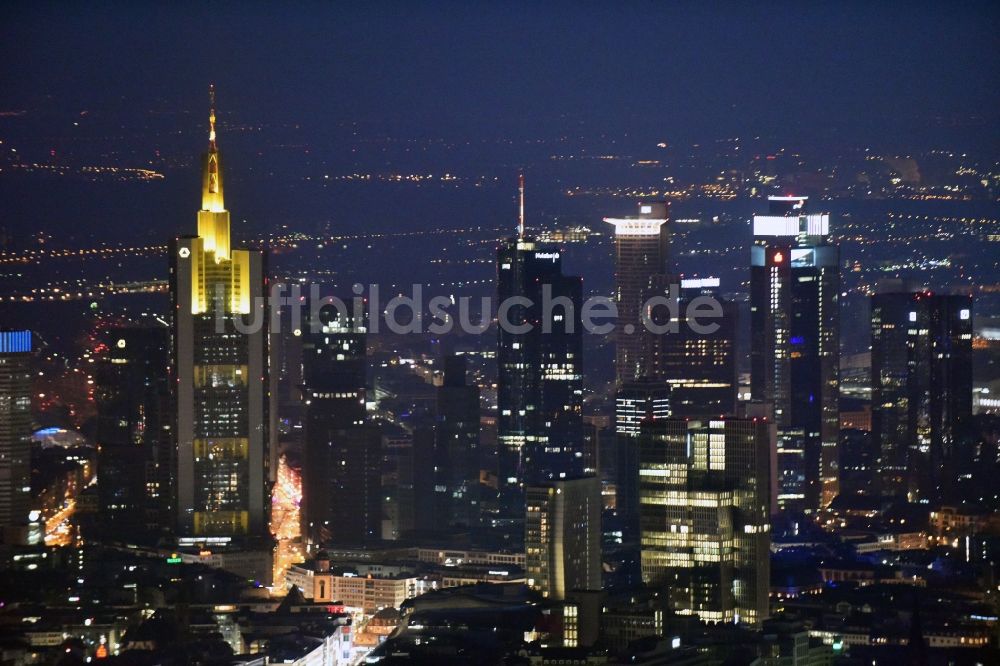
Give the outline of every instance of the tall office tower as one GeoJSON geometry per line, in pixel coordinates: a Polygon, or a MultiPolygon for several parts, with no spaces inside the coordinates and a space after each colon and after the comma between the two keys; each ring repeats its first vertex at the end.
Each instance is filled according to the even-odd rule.
{"type": "Polygon", "coordinates": [[[302,322],[292,316],[291,307],[280,312],[280,330],[271,336],[274,348],[272,372],[275,376],[277,386],[276,395],[277,410],[280,417],[280,427],[274,440],[278,443],[279,451],[295,450],[300,451],[304,449],[304,421],[305,409],[303,387],[305,383],[303,375],[303,345],[306,337],[302,328],[302,322]]]}
{"type": "Polygon", "coordinates": [[[174,314],[174,350],[176,422],[176,462],[178,533],[183,537],[267,537],[269,517],[273,399],[270,377],[268,319],[265,296],[264,253],[253,250],[233,250],[230,241],[230,216],[224,205],[221,155],[217,147],[213,91],[210,115],[209,147],[203,161],[202,204],[198,216],[198,235],[175,238],[171,248],[171,291],[174,314]]]}
{"type": "Polygon", "coordinates": [[[621,384],[616,395],[615,422],[615,478],[616,512],[621,518],[623,540],[627,542],[638,540],[639,535],[639,472],[640,448],[639,443],[640,425],[645,421],[671,417],[671,388],[664,383],[653,379],[643,379],[621,384]]]}
{"type": "Polygon", "coordinates": [[[872,445],[871,432],[857,429],[847,428],[841,430],[840,439],[840,495],[846,498],[855,497],[877,498],[880,492],[874,478],[881,473],[877,464],[878,457],[872,445]]]}
{"type": "Polygon", "coordinates": [[[605,479],[610,479],[614,468],[613,462],[607,457],[613,449],[613,433],[608,426],[599,425],[591,421],[583,420],[583,475],[597,475],[605,479]]]}
{"type": "MultiPolygon", "coordinates": [[[[366,415],[367,329],[363,312],[353,313],[349,307],[341,311],[332,305],[327,305],[318,311],[319,322],[304,321],[302,349],[305,445],[303,453],[302,506],[303,533],[313,545],[339,540],[337,523],[332,521],[332,516],[343,502],[355,503],[355,498],[346,499],[340,494],[339,476],[330,472],[341,463],[344,450],[336,440],[337,435],[364,425],[366,415]]],[[[363,457],[369,455],[364,445],[356,453],[363,457]]],[[[357,542],[357,534],[351,538],[357,542]]]]}
{"type": "MultiPolygon", "coordinates": [[[[675,314],[663,306],[652,309],[651,320],[658,325],[670,324],[669,318],[675,319],[676,331],[647,336],[650,374],[671,387],[671,414],[676,417],[708,418],[735,414],[738,394],[737,335],[739,328],[739,311],[736,303],[723,297],[718,278],[680,280],[679,287],[674,287],[677,300],[675,314]]],[[[650,295],[670,296],[671,280],[668,276],[654,276],[650,283],[650,295]]]]}
{"type": "Polygon", "coordinates": [[[772,404],[778,435],[778,504],[783,510],[814,511],[829,504],[838,493],[837,465],[839,378],[839,246],[827,242],[829,215],[806,213],[807,197],[769,197],[769,215],[755,215],[753,225],[755,242],[751,254],[751,399],[772,404]]]}
{"type": "Polygon", "coordinates": [[[96,441],[98,445],[98,492],[101,527],[114,537],[135,539],[144,536],[154,538],[171,525],[173,512],[171,475],[173,452],[172,425],[170,415],[170,340],[168,327],[137,326],[112,328],[102,333],[103,353],[98,354],[94,375],[94,394],[97,411],[96,441]]]}
{"type": "Polygon", "coordinates": [[[670,418],[644,421],[640,433],[641,566],[644,583],[666,589],[671,607],[677,614],[696,615],[704,622],[742,622],[756,627],[767,616],[769,587],[770,501],[769,425],[766,419],[731,418],[702,421],[670,418]]]}
{"type": "Polygon", "coordinates": [[[949,295],[898,288],[881,291],[872,297],[871,315],[872,337],[872,441],[880,474],[881,494],[888,497],[908,497],[912,501],[938,499],[944,479],[942,473],[955,462],[956,445],[972,416],[972,297],[967,295],[949,295]]]}
{"type": "Polygon", "coordinates": [[[480,429],[480,395],[478,386],[468,384],[465,356],[450,355],[445,357],[443,384],[437,389],[436,430],[437,444],[435,489],[444,501],[439,502],[438,521],[443,517],[451,524],[471,526],[479,524],[480,510],[480,477],[481,463],[479,447],[480,429]]]}
{"type": "Polygon", "coordinates": [[[617,477],[616,448],[616,435],[614,422],[610,417],[603,415],[594,415],[589,418],[585,417],[584,422],[585,476],[597,475],[606,483],[614,484],[617,477]]]}
{"type": "Polygon", "coordinates": [[[30,440],[32,432],[31,404],[32,354],[32,333],[26,330],[0,330],[0,526],[3,530],[3,542],[8,543],[23,543],[27,540],[30,506],[31,465],[30,458],[30,440]]]}
{"type": "Polygon", "coordinates": [[[576,590],[601,590],[601,509],[600,480],[595,477],[583,477],[575,479],[560,480],[526,488],[525,544],[525,569],[528,585],[549,599],[563,600],[569,592],[576,590]]]}
{"type": "Polygon", "coordinates": [[[652,375],[645,352],[646,331],[640,319],[642,305],[652,277],[666,273],[669,247],[667,203],[639,203],[639,215],[635,217],[604,219],[615,227],[615,297],[618,313],[615,331],[616,353],[616,379],[619,384],[652,375]]]}
{"type": "Polygon", "coordinates": [[[282,312],[280,336],[274,336],[279,338],[279,348],[275,354],[277,358],[276,369],[278,373],[278,394],[279,406],[300,404],[303,398],[301,387],[304,383],[302,371],[304,335],[301,329],[296,330],[292,328],[291,318],[286,318],[282,312]]]}
{"type": "Polygon", "coordinates": [[[321,471],[326,475],[329,501],[328,518],[329,543],[336,545],[359,545],[380,538],[382,523],[381,480],[382,443],[381,430],[377,425],[364,425],[331,432],[329,458],[331,465],[321,471]]]}
{"type": "Polygon", "coordinates": [[[562,274],[561,254],[558,247],[543,244],[524,234],[523,213],[518,235],[503,242],[497,252],[499,312],[510,324],[498,326],[498,453],[499,483],[505,491],[516,490],[524,484],[555,478],[578,476],[583,464],[582,439],[582,280],[562,274]],[[545,313],[543,306],[546,299],[552,304],[551,313],[545,313]]]}
{"type": "Polygon", "coordinates": [[[398,505],[398,532],[404,534],[411,532],[426,533],[448,528],[451,506],[446,493],[440,490],[443,486],[440,476],[441,470],[437,445],[436,431],[433,414],[423,412],[412,415],[404,427],[408,435],[408,443],[397,458],[396,483],[396,497],[398,505]]]}

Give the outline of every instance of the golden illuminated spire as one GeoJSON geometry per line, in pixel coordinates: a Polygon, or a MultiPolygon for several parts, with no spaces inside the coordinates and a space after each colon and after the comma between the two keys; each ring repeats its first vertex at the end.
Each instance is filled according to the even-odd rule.
{"type": "Polygon", "coordinates": [[[209,130],[209,151],[214,152],[217,150],[216,145],[216,136],[215,123],[216,119],[215,112],[215,93],[214,84],[210,84],[209,96],[210,100],[209,130]]]}
{"type": "Polygon", "coordinates": [[[210,106],[209,121],[209,148],[205,157],[203,179],[203,199],[202,210],[221,212],[225,210],[223,194],[223,187],[220,155],[217,146],[216,139],[215,88],[212,84],[209,91],[210,106]]]}
{"type": "Polygon", "coordinates": [[[214,253],[214,260],[217,262],[230,259],[230,220],[224,204],[221,159],[221,155],[217,148],[215,124],[215,90],[212,84],[209,91],[210,102],[209,125],[209,148],[203,159],[203,174],[202,205],[198,215],[198,236],[203,239],[204,251],[214,253]]]}

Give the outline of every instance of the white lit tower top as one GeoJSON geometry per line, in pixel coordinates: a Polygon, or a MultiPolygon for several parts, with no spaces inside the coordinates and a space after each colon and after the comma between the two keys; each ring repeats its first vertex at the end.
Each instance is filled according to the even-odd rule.
{"type": "Polygon", "coordinates": [[[619,218],[611,217],[605,217],[604,221],[614,226],[616,238],[620,236],[629,237],[648,237],[657,238],[661,236],[664,225],[668,222],[668,204],[664,202],[639,202],[639,215],[619,218]]]}
{"type": "Polygon", "coordinates": [[[815,511],[829,505],[838,492],[837,451],[839,431],[839,246],[828,241],[829,213],[809,213],[805,196],[769,196],[769,213],[753,216],[754,243],[751,247],[751,399],[772,405],[778,438],[776,457],[779,507],[793,511],[815,511]]]}
{"type": "Polygon", "coordinates": [[[644,345],[640,332],[640,313],[652,276],[665,274],[667,269],[669,245],[668,228],[668,204],[664,202],[639,202],[638,207],[638,216],[618,218],[608,217],[603,220],[615,227],[615,298],[618,309],[618,321],[615,332],[616,346],[616,378],[619,385],[650,375],[650,370],[643,358],[644,345]]]}
{"type": "Polygon", "coordinates": [[[777,240],[790,240],[793,236],[799,245],[814,245],[822,242],[829,232],[829,213],[807,213],[808,196],[772,196],[768,198],[769,209],[767,215],[755,215],[753,219],[753,230],[755,241],[766,241],[770,238],[777,240]]]}

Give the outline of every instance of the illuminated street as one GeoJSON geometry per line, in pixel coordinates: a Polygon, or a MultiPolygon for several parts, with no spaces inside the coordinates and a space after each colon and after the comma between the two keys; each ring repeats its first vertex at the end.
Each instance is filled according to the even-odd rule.
{"type": "Polygon", "coordinates": [[[71,522],[73,516],[76,508],[76,502],[72,499],[68,499],[64,507],[45,520],[45,546],[68,546],[72,544],[75,536],[75,530],[71,522]]]}
{"type": "Polygon", "coordinates": [[[274,593],[279,596],[284,594],[284,585],[285,575],[290,565],[304,561],[303,549],[300,537],[300,520],[301,480],[300,473],[290,467],[284,455],[279,460],[276,485],[273,492],[272,501],[271,531],[277,541],[274,563],[274,593]]]}

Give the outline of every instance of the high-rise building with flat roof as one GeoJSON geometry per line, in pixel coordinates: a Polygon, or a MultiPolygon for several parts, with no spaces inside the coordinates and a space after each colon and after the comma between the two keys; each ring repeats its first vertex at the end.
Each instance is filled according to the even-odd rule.
{"type": "Polygon", "coordinates": [[[768,614],[770,525],[770,444],[769,425],[766,419],[727,418],[702,421],[670,418],[644,421],[641,430],[639,481],[642,577],[646,584],[664,589],[671,609],[678,614],[695,615],[704,622],[742,622],[756,627],[768,614]]]}
{"type": "Polygon", "coordinates": [[[322,469],[329,502],[327,513],[329,536],[326,543],[339,546],[360,545],[380,538],[383,518],[382,505],[381,467],[382,455],[382,433],[378,425],[368,424],[331,432],[328,457],[329,465],[322,469]]]}
{"type": "Polygon", "coordinates": [[[751,399],[772,405],[778,436],[778,504],[782,509],[813,512],[828,505],[838,493],[837,454],[839,427],[839,246],[828,242],[829,216],[825,213],[807,213],[807,197],[769,197],[769,214],[753,217],[754,244],[751,249],[751,399]]]}
{"type": "Polygon", "coordinates": [[[466,358],[460,355],[445,356],[443,383],[437,389],[436,419],[435,492],[439,496],[437,520],[446,519],[449,525],[478,526],[481,512],[480,472],[482,465],[479,443],[480,435],[480,396],[479,387],[467,381],[466,358]]]}
{"type": "MultiPolygon", "coordinates": [[[[366,413],[367,329],[363,312],[353,313],[349,307],[340,312],[331,304],[317,310],[318,321],[309,321],[302,333],[302,351],[304,414],[304,447],[302,484],[303,534],[314,544],[329,543],[337,531],[330,516],[345,499],[337,490],[340,486],[331,483],[331,468],[344,463],[336,457],[346,451],[335,439],[351,429],[365,425],[366,413]]],[[[350,450],[366,456],[364,446],[350,450]]],[[[347,542],[356,543],[362,529],[347,542]]]]}
{"type": "Polygon", "coordinates": [[[32,332],[25,330],[0,330],[0,527],[3,531],[3,541],[23,542],[27,536],[31,501],[31,465],[30,456],[32,427],[31,406],[32,355],[33,351],[32,332]]]}
{"type": "Polygon", "coordinates": [[[872,440],[882,496],[934,501],[940,498],[947,470],[953,470],[964,429],[972,419],[972,297],[968,295],[935,293],[924,289],[910,289],[902,287],[879,290],[872,298],[871,313],[872,350],[872,440]]]}
{"type": "Polygon", "coordinates": [[[677,330],[648,336],[647,356],[652,375],[671,388],[671,414],[677,417],[707,418],[723,415],[735,415],[738,391],[737,342],[740,321],[738,304],[722,295],[719,278],[686,279],[672,282],[668,276],[658,276],[651,280],[651,295],[669,296],[672,287],[676,298],[676,313],[672,314],[664,307],[654,308],[650,318],[656,325],[672,324],[677,330]]]}
{"type": "Polygon", "coordinates": [[[197,235],[176,238],[171,245],[171,291],[173,311],[173,365],[175,370],[177,519],[179,536],[227,538],[268,537],[271,477],[274,470],[271,445],[274,392],[270,379],[268,315],[265,296],[265,257],[261,251],[231,248],[230,215],[224,204],[222,162],[216,139],[214,93],[213,89],[210,114],[209,146],[203,160],[202,203],[198,215],[197,235]]]}
{"type": "Polygon", "coordinates": [[[103,332],[103,351],[97,357],[94,374],[94,396],[97,409],[96,441],[99,447],[97,468],[100,526],[117,536],[127,534],[134,538],[145,535],[153,539],[172,526],[173,500],[172,464],[173,452],[173,425],[170,418],[170,386],[168,370],[170,363],[170,330],[164,326],[112,327],[103,332]]]}
{"type": "Polygon", "coordinates": [[[621,518],[623,540],[627,542],[637,540],[639,535],[639,469],[640,449],[639,442],[640,428],[645,421],[671,417],[671,388],[664,383],[653,379],[643,379],[624,383],[618,387],[615,405],[615,478],[616,512],[621,518]]]}
{"type": "Polygon", "coordinates": [[[602,504],[599,479],[595,476],[553,481],[545,484],[529,486],[526,491],[525,543],[525,573],[529,586],[539,591],[544,597],[556,600],[566,599],[567,593],[577,590],[601,590],[601,516],[602,504]]]}

